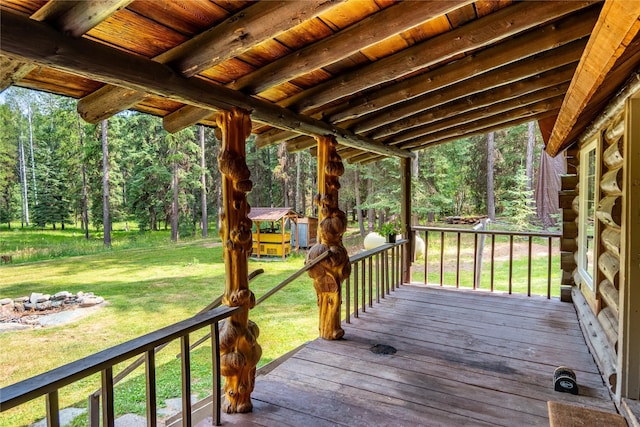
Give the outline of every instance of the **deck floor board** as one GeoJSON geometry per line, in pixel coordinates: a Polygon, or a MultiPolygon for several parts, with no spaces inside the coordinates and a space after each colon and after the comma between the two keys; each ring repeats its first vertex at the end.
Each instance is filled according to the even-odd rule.
{"type": "Polygon", "coordinates": [[[406,285],[392,292],[345,325],[345,339],[337,341],[313,340],[275,367],[258,374],[253,396],[254,413],[223,416],[223,425],[298,426],[478,426],[549,426],[547,402],[551,400],[616,412],[615,407],[580,331],[575,310],[572,305],[542,298],[406,285]],[[576,371],[580,395],[553,391],[553,371],[562,364],[576,371]],[[374,344],[386,344],[398,350],[394,355],[375,355],[370,349],[374,344]]]}

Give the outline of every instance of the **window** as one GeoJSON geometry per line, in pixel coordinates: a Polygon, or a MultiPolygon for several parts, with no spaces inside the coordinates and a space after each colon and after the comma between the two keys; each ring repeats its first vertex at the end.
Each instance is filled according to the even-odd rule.
{"type": "Polygon", "coordinates": [[[595,267],[596,263],[594,245],[595,247],[595,208],[597,200],[596,153],[597,141],[595,140],[590,143],[581,149],[580,159],[579,188],[579,198],[580,202],[579,215],[578,244],[578,271],[584,282],[592,289],[595,275],[595,267]]]}

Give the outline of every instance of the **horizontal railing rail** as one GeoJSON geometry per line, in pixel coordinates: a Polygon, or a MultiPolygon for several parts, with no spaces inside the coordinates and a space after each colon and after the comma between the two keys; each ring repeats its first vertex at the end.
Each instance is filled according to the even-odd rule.
{"type": "Polygon", "coordinates": [[[551,299],[552,291],[552,275],[553,241],[560,238],[560,233],[540,232],[521,232],[501,230],[471,229],[440,227],[412,226],[413,230],[424,238],[425,245],[424,256],[424,284],[429,283],[429,261],[430,244],[435,236],[435,243],[439,251],[439,261],[438,265],[440,286],[449,285],[457,287],[461,287],[461,244],[463,235],[473,235],[472,270],[472,289],[480,288],[485,237],[490,239],[490,254],[489,265],[490,269],[489,290],[493,292],[496,288],[495,254],[497,237],[503,237],[508,238],[508,242],[503,242],[499,244],[508,245],[508,271],[506,283],[506,289],[509,294],[514,293],[514,239],[524,239],[527,243],[527,252],[526,295],[532,296],[532,264],[534,260],[533,245],[534,239],[540,239],[546,242],[546,274],[544,274],[546,281],[546,297],[551,299]],[[453,236],[455,249],[455,279],[445,279],[445,249],[447,238],[453,236]]]}
{"type": "MultiPolygon", "coordinates": [[[[102,385],[102,418],[104,426],[113,426],[115,421],[114,410],[113,367],[119,363],[141,354],[145,355],[147,390],[147,419],[149,425],[156,425],[155,348],[180,338],[182,361],[182,395],[184,414],[190,414],[191,409],[189,338],[190,333],[207,326],[211,326],[211,332],[216,344],[212,346],[213,394],[217,399],[213,419],[219,423],[220,409],[220,364],[218,346],[218,322],[230,316],[241,308],[219,307],[166,327],[38,375],[0,389],[0,413],[45,395],[48,426],[59,426],[58,390],[65,386],[97,373],[101,373],[102,385]]],[[[185,422],[188,426],[189,417],[185,415],[185,422]]]]}
{"type": "Polygon", "coordinates": [[[366,312],[367,307],[372,307],[374,299],[378,303],[393,291],[400,286],[402,279],[402,259],[408,254],[407,249],[408,240],[400,239],[394,243],[387,243],[373,249],[361,252],[350,257],[350,262],[352,267],[350,277],[346,280],[345,293],[345,323],[351,323],[352,306],[353,304],[353,316],[358,319],[360,311],[366,312]]]}

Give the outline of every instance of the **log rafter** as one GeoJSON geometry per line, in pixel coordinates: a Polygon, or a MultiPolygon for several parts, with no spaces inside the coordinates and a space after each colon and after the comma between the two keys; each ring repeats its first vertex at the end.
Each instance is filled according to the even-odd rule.
{"type": "Polygon", "coordinates": [[[318,68],[325,66],[345,58],[380,41],[428,21],[434,17],[451,11],[472,2],[472,0],[459,0],[451,2],[407,2],[399,3],[381,11],[349,27],[342,31],[296,51],[265,66],[231,83],[228,87],[238,90],[242,90],[246,93],[257,94],[269,88],[318,68]]]}
{"type": "MultiPolygon", "coordinates": [[[[245,52],[260,43],[287,29],[291,24],[321,13],[335,6],[338,2],[332,3],[325,0],[316,0],[301,2],[286,2],[293,7],[282,8],[283,1],[259,2],[234,14],[222,23],[167,51],[153,58],[157,62],[170,65],[183,75],[189,77],[204,69],[212,67],[234,56],[245,52]],[[248,26],[253,31],[248,31],[248,26]]],[[[144,99],[147,94],[144,90],[133,92],[122,87],[108,85],[82,99],[78,105],[79,111],[85,120],[96,123],[136,104],[144,99]]],[[[192,106],[186,106],[187,111],[179,113],[173,117],[208,117],[213,111],[195,113],[192,106]]],[[[172,123],[169,118],[166,130],[174,132],[181,129],[182,124],[172,123]]]]}
{"type": "MultiPolygon", "coordinates": [[[[468,79],[471,76],[496,71],[503,67],[548,51],[588,36],[597,18],[597,10],[589,9],[579,14],[517,36],[455,62],[418,76],[410,78],[359,98],[350,103],[349,108],[329,116],[331,123],[340,123],[346,120],[364,116],[373,111],[378,111],[382,108],[389,108],[397,104],[468,79]],[[523,45],[529,46],[523,50],[523,45]]],[[[577,52],[579,45],[574,45],[569,48],[577,52]]],[[[560,52],[560,57],[567,54],[566,49],[560,52]]]]}
{"type": "Polygon", "coordinates": [[[63,33],[73,37],[80,37],[119,10],[126,6],[134,0],[86,0],[80,1],[58,0],[51,0],[30,17],[39,21],[45,21],[50,23],[63,33]]]}
{"type": "Polygon", "coordinates": [[[547,148],[548,153],[554,156],[559,152],[578,119],[588,103],[602,84],[605,78],[616,62],[623,54],[640,30],[640,2],[634,1],[606,1],[601,12],[601,17],[594,28],[585,51],[590,53],[583,56],[579,64],[560,113],[553,128],[547,148]]]}
{"type": "Polygon", "coordinates": [[[207,109],[231,110],[234,106],[250,112],[252,119],[259,122],[313,136],[322,135],[334,135],[341,144],[392,156],[412,157],[413,153],[394,147],[388,147],[383,144],[313,118],[299,114],[278,106],[208,82],[198,78],[185,78],[167,66],[154,61],[115,50],[87,39],[75,39],[64,36],[49,26],[23,17],[11,12],[4,12],[1,24],[3,36],[2,51],[5,55],[21,60],[31,61],[99,81],[125,87],[130,90],[140,90],[169,98],[187,104],[207,109]]]}
{"type": "Polygon", "coordinates": [[[426,47],[420,43],[391,56],[324,82],[280,102],[280,104],[300,112],[308,112],[376,85],[393,80],[459,55],[470,49],[479,49],[504,38],[514,36],[518,31],[510,31],[510,27],[515,19],[514,8],[521,7],[522,18],[530,24],[521,28],[531,28],[535,25],[540,25],[550,19],[557,19],[560,8],[565,8],[566,13],[580,9],[592,4],[592,2],[550,2],[543,8],[524,9],[532,2],[523,2],[502,11],[502,10],[441,36],[443,41],[434,46],[432,39],[426,47]],[[490,32],[491,36],[482,36],[480,43],[467,36],[466,30],[471,26],[476,26],[486,32],[488,28],[496,28],[496,32],[490,32]]]}

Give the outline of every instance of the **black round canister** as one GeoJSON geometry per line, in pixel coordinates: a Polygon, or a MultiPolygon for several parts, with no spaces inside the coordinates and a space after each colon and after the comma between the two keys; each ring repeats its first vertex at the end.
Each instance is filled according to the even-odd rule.
{"type": "Polygon", "coordinates": [[[555,391],[571,393],[572,394],[578,394],[578,385],[577,385],[575,372],[569,368],[561,366],[555,369],[553,377],[554,381],[554,387],[555,391]]]}

